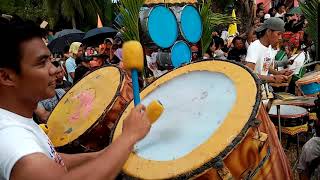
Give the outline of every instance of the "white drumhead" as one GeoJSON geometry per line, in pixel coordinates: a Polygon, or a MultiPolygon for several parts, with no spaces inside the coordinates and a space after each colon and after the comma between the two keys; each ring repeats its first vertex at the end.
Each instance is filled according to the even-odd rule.
{"type": "Polygon", "coordinates": [[[236,88],[232,80],[223,74],[214,72],[204,71],[193,71],[178,77],[169,81],[157,88],[149,94],[142,100],[142,104],[147,105],[153,100],[160,100],[165,109],[160,118],[153,124],[148,136],[135,145],[135,151],[137,155],[145,159],[160,161],[167,161],[176,159],[186,155],[203,143],[213,134],[222,123],[225,118],[234,105],[237,97],[236,88]]]}
{"type": "MultiPolygon", "coordinates": [[[[307,111],[306,109],[298,106],[290,105],[280,105],[280,115],[297,115],[306,113],[307,111]]],[[[269,112],[270,115],[277,115],[277,108],[276,106],[272,106],[269,112]]]]}

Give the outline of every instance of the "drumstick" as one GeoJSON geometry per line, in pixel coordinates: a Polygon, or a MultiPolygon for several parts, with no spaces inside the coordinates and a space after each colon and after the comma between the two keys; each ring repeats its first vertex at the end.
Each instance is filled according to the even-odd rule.
{"type": "Polygon", "coordinates": [[[138,70],[143,72],[144,62],[144,58],[142,46],[139,41],[128,41],[123,44],[123,64],[125,69],[130,70],[131,70],[131,75],[133,87],[134,103],[135,106],[139,104],[140,102],[139,86],[138,79],[138,70]]]}
{"type": "Polygon", "coordinates": [[[146,108],[146,112],[149,119],[151,123],[154,123],[161,115],[164,109],[164,108],[160,101],[156,100],[152,101],[146,108]]]}

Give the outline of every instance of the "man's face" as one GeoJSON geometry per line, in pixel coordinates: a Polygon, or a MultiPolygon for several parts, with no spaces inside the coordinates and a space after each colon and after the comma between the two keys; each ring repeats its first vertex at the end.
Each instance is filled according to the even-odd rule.
{"type": "Polygon", "coordinates": [[[264,11],[262,10],[260,10],[258,14],[258,17],[264,17],[264,11]]]}
{"type": "Polygon", "coordinates": [[[20,46],[21,50],[21,58],[20,65],[21,69],[20,74],[16,74],[15,82],[15,89],[21,98],[29,102],[36,102],[45,99],[53,97],[55,94],[56,81],[57,69],[51,62],[50,57],[50,52],[43,42],[40,38],[34,38],[24,42],[20,46]]]}
{"type": "Polygon", "coordinates": [[[281,38],[282,32],[278,31],[273,31],[269,29],[267,33],[268,33],[268,36],[269,42],[271,46],[275,46],[280,42],[281,38]]]}
{"type": "Polygon", "coordinates": [[[84,51],[83,52],[83,47],[80,46],[78,50],[77,56],[78,58],[82,56],[84,51]]]}
{"type": "Polygon", "coordinates": [[[239,50],[244,48],[244,43],[240,40],[236,40],[235,43],[235,48],[239,50]]]}
{"type": "Polygon", "coordinates": [[[58,84],[63,82],[64,74],[64,72],[61,66],[60,66],[58,67],[57,68],[57,74],[56,72],[57,75],[56,76],[57,80],[56,81],[58,84]]]}

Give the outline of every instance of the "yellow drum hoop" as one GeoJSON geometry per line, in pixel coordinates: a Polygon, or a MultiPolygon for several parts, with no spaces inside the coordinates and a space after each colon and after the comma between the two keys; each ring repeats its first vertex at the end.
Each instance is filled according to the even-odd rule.
{"type": "MultiPolygon", "coordinates": [[[[259,89],[260,87],[256,75],[245,67],[237,63],[233,62],[216,60],[212,61],[203,61],[187,65],[179,68],[162,76],[143,90],[140,94],[142,99],[159,86],[181,75],[194,71],[206,71],[222,73],[232,80],[236,86],[237,94],[236,101],[223,123],[211,136],[207,141],[182,158],[177,159],[170,161],[154,161],[145,159],[138,156],[134,153],[131,153],[123,168],[125,174],[136,178],[147,179],[186,179],[205,172],[208,169],[212,167],[214,163],[222,159],[230,153],[235,146],[240,143],[243,138],[250,127],[250,125],[255,118],[258,110],[261,98],[259,89]],[[191,164],[194,166],[189,166],[191,164]]],[[[122,115],[113,133],[112,141],[114,141],[122,132],[123,121],[128,115],[133,106],[132,101],[122,115]]]]}
{"type": "Polygon", "coordinates": [[[111,107],[116,98],[116,94],[119,92],[122,87],[123,78],[123,74],[118,67],[112,66],[107,66],[98,69],[94,71],[87,75],[73,86],[62,98],[54,109],[49,118],[47,124],[49,130],[48,135],[50,139],[55,147],[61,147],[71,143],[80,137],[86,134],[100,122],[111,107]],[[100,104],[100,106],[91,107],[93,108],[89,113],[86,118],[81,117],[78,123],[73,125],[68,118],[76,109],[70,108],[67,104],[75,106],[71,99],[82,91],[86,91],[87,90],[91,90],[95,92],[95,97],[100,97],[95,99],[94,98],[95,104],[100,104]],[[74,129],[74,125],[78,127],[77,129],[74,129]],[[68,130],[72,130],[72,132],[68,132],[68,130]]]}

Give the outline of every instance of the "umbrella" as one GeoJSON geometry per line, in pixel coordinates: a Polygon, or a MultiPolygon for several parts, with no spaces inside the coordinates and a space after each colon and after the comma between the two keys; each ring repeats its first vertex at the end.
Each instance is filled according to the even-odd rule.
{"type": "Polygon", "coordinates": [[[112,37],[114,37],[117,33],[118,32],[114,29],[109,27],[104,27],[100,28],[97,28],[89,30],[85,35],[82,40],[83,43],[90,46],[96,46],[103,43],[105,38],[112,37]]]}
{"type": "Polygon", "coordinates": [[[292,8],[289,12],[289,13],[286,14],[292,15],[297,14],[302,15],[303,13],[300,7],[296,7],[292,8]]]}
{"type": "Polygon", "coordinates": [[[64,52],[65,47],[70,46],[72,42],[81,42],[82,39],[84,35],[84,32],[81,31],[76,29],[66,29],[56,33],[53,40],[48,44],[48,48],[50,49],[51,53],[56,54],[63,54],[64,52]]]}

